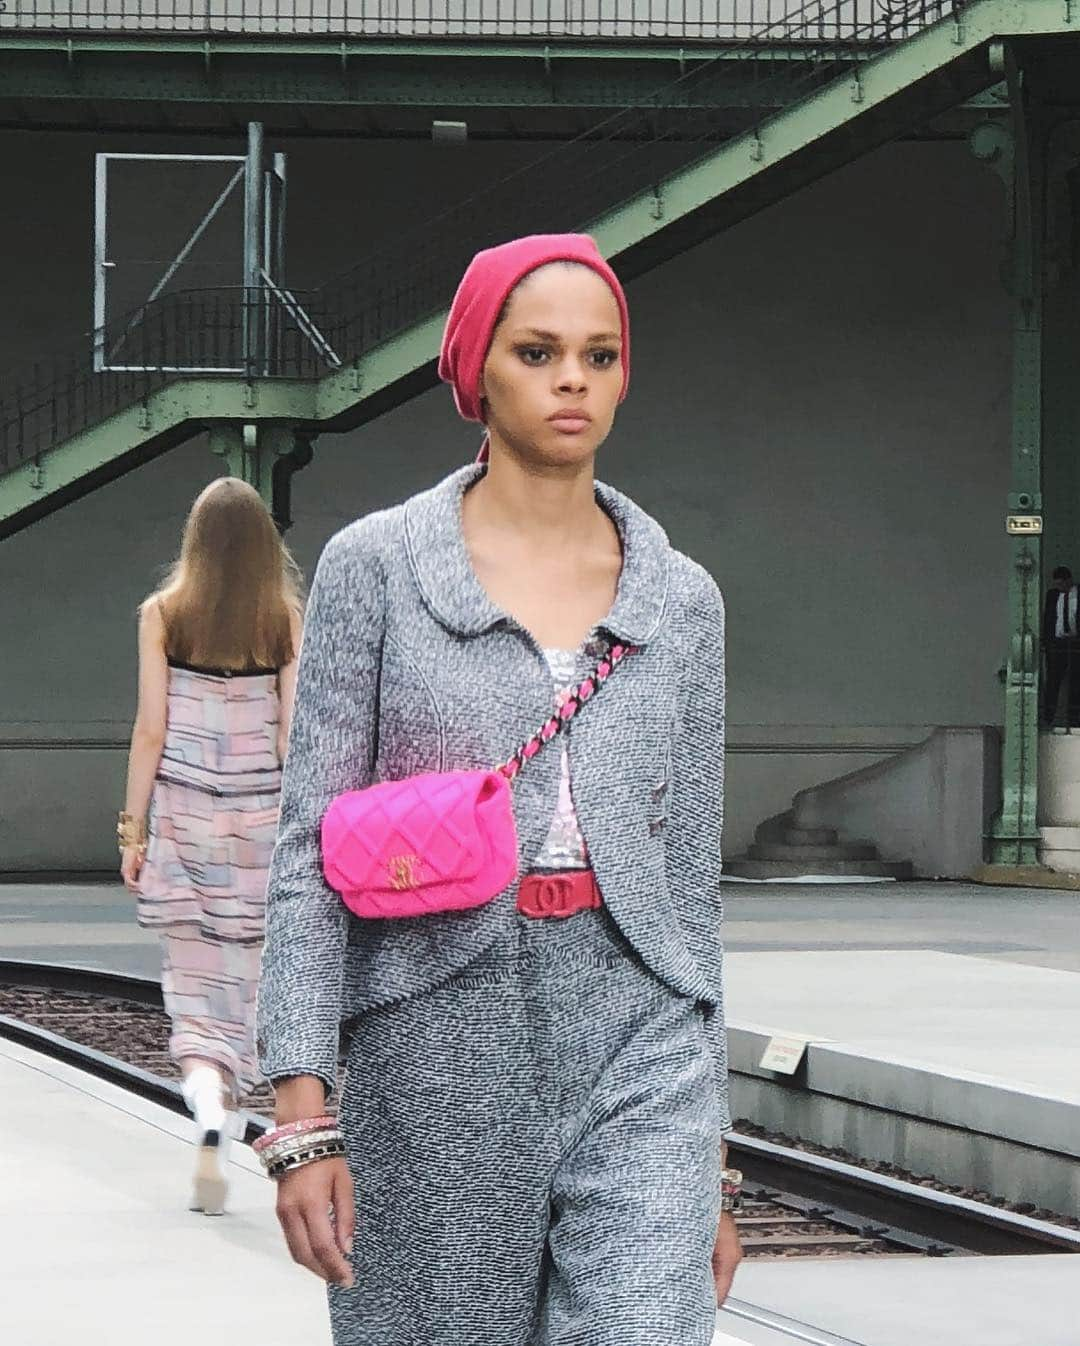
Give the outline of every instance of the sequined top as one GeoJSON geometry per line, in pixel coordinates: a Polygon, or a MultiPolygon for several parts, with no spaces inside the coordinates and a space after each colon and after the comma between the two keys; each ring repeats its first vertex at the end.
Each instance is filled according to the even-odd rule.
{"type": "MultiPolygon", "coordinates": [[[[560,780],[557,806],[545,841],[532,866],[534,870],[554,870],[583,869],[590,867],[586,848],[571,794],[568,750],[563,738],[560,744],[561,754],[560,780]]],[[[543,653],[553,676],[557,693],[563,693],[573,683],[578,651],[544,647],[543,653]]]]}

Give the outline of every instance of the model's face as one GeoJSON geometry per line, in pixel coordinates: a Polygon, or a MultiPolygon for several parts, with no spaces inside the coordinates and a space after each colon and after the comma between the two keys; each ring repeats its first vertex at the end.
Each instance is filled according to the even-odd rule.
{"type": "Polygon", "coordinates": [[[603,278],[585,266],[550,264],[530,274],[513,293],[505,315],[494,336],[481,376],[480,392],[487,404],[486,423],[493,439],[534,460],[567,466],[591,457],[610,432],[623,381],[621,318],[616,298],[603,278]]]}

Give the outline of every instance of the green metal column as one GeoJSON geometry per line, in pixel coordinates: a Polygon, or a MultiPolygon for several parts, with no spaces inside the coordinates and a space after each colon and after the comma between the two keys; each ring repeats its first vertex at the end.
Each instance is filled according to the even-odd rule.
{"type": "Polygon", "coordinates": [[[222,421],[212,423],[208,428],[211,450],[224,459],[225,474],[237,477],[256,487],[283,534],[291,524],[291,476],[311,462],[313,454],[311,433],[286,424],[222,421]]]}
{"type": "Polygon", "coordinates": [[[1080,203],[1076,197],[1077,171],[1080,166],[1080,119],[1075,108],[1054,109],[1055,122],[1047,128],[1047,164],[1045,242],[1044,256],[1046,280],[1044,304],[1042,489],[1044,498],[1043,591],[1048,587],[1053,568],[1066,564],[1080,577],[1080,379],[1076,378],[1080,362],[1080,203]]]}
{"type": "Polygon", "coordinates": [[[1009,550],[1008,627],[1002,760],[1002,809],[993,822],[989,839],[989,861],[1000,866],[1036,865],[1038,836],[1036,829],[1041,620],[1043,268],[1045,178],[1045,132],[1025,79],[1008,50],[999,54],[1008,80],[1012,118],[1010,127],[989,123],[973,132],[972,147],[977,156],[989,162],[1005,182],[1009,203],[1010,234],[1006,278],[1013,302],[1012,473],[1006,522],[1006,544],[1009,550]]]}
{"type": "Polygon", "coordinates": [[[226,475],[238,477],[256,488],[269,508],[272,498],[272,460],[268,452],[267,431],[255,423],[235,422],[216,422],[209,427],[210,447],[213,452],[224,459],[226,475]]]}

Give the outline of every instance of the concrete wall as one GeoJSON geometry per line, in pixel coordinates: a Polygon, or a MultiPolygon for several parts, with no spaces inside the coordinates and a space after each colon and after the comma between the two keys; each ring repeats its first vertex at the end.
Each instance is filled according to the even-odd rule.
{"type": "MultiPolygon", "coordinates": [[[[1008,472],[1009,333],[1006,300],[997,280],[1003,210],[998,182],[958,145],[925,143],[890,146],[634,282],[629,290],[634,326],[634,383],[597,470],[663,520],[675,544],[704,562],[725,590],[729,614],[730,746],[726,851],[740,851],[758,821],[787,807],[796,790],[869,763],[926,736],[931,725],[997,723],[1005,626],[1006,550],[1002,524],[1008,472]]],[[[119,806],[135,687],[134,609],[172,554],[189,501],[219,466],[198,439],[0,545],[0,870],[111,866],[113,810],[119,806]]],[[[199,143],[10,134],[0,138],[10,209],[0,217],[0,248],[7,262],[0,349],[5,365],[68,344],[89,328],[92,151],[199,148],[199,143]]],[[[514,165],[516,147],[302,141],[284,146],[290,156],[290,282],[311,285],[361,256],[373,240],[514,165]]],[[[448,392],[439,388],[352,434],[320,440],[314,465],[295,479],[293,549],[309,573],[329,534],[356,515],[406,497],[473,454],[477,432],[455,420],[448,392]]],[[[147,200],[146,257],[168,257],[154,246],[155,202],[147,200]]]]}

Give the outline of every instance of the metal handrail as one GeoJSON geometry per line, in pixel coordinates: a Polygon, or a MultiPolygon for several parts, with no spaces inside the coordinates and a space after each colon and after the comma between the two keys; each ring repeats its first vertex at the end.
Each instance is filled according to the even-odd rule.
{"type": "MultiPolygon", "coordinates": [[[[719,40],[748,37],[767,27],[784,36],[789,19],[793,36],[801,26],[801,7],[786,0],[291,0],[8,0],[0,9],[0,29],[41,33],[260,37],[501,38],[598,39],[621,42],[652,39],[719,40]]],[[[889,0],[850,0],[836,9],[837,35],[862,27],[873,9],[886,14],[893,6],[889,0]]]]}
{"type": "Polygon", "coordinates": [[[520,234],[581,229],[642,190],[662,190],[664,177],[705,157],[726,139],[744,130],[766,131],[771,117],[878,54],[883,47],[957,11],[964,0],[810,0],[788,7],[783,0],[771,0],[777,12],[767,24],[720,55],[691,62],[685,73],[649,99],[606,117],[574,140],[534,156],[510,174],[369,253],[357,268],[291,303],[271,303],[266,292],[239,288],[166,294],[92,336],[97,351],[113,349],[117,336],[128,353],[123,370],[97,372],[86,339],[80,348],[37,366],[0,396],[0,475],[34,459],[78,432],[144,400],[156,389],[188,372],[316,379],[337,361],[352,363],[394,336],[446,308],[457,280],[475,250],[520,234]],[[270,334],[257,363],[244,348],[243,331],[253,309],[270,334]],[[791,60],[790,41],[801,42],[804,59],[791,60]]]}

